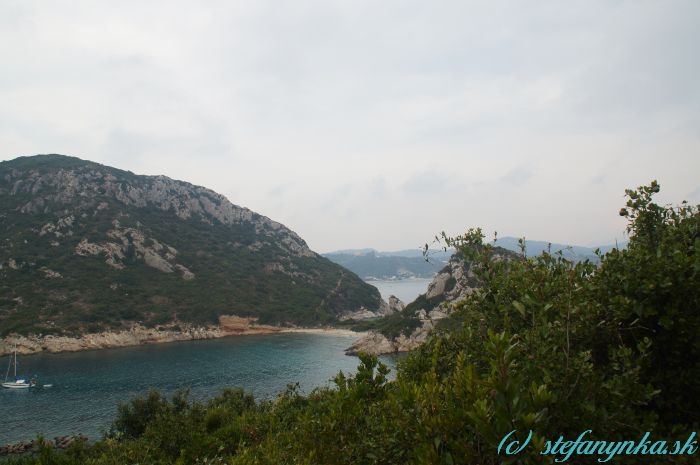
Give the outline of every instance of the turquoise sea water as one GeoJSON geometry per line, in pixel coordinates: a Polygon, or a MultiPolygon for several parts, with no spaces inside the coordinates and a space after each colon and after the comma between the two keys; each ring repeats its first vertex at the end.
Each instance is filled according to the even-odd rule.
{"type": "MultiPolygon", "coordinates": [[[[59,354],[39,354],[19,357],[20,374],[27,376],[38,375],[41,382],[54,384],[50,389],[0,390],[0,444],[32,439],[39,433],[48,438],[81,432],[92,438],[99,438],[101,432],[107,430],[115,414],[118,402],[143,394],[153,387],[169,394],[179,388],[189,388],[193,399],[204,399],[213,397],[226,387],[242,387],[262,399],[273,398],[290,383],[299,382],[302,389],[307,392],[318,386],[327,386],[340,369],[347,373],[355,371],[359,359],[344,355],[344,351],[356,338],[347,336],[295,333],[270,335],[230,337],[221,339],[173,343],[59,354]]],[[[384,360],[394,371],[395,359],[388,355],[384,360]]]]}

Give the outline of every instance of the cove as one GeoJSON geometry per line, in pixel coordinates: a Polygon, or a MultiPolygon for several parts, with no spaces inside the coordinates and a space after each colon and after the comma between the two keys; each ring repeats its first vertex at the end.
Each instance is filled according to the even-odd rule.
{"type": "MultiPolygon", "coordinates": [[[[305,333],[284,333],[267,335],[255,335],[68,353],[19,356],[19,370],[27,376],[38,375],[41,382],[54,384],[52,388],[0,392],[3,420],[0,424],[0,444],[32,439],[39,433],[48,438],[63,435],[82,433],[95,440],[108,428],[115,415],[118,403],[146,393],[154,387],[169,395],[179,388],[188,388],[192,399],[203,400],[213,397],[226,387],[241,387],[254,394],[257,399],[272,399],[290,383],[299,383],[302,390],[309,393],[315,387],[332,385],[330,380],[341,370],[346,373],[355,373],[358,358],[346,356],[343,351],[356,339],[351,336],[305,333]]],[[[381,359],[392,369],[392,378],[395,370],[395,357],[388,356],[381,359]]]]}

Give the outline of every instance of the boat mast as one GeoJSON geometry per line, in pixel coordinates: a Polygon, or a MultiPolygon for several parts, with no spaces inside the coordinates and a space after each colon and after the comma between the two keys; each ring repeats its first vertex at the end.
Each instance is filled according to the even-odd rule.
{"type": "Polygon", "coordinates": [[[8,368],[6,373],[5,382],[6,382],[9,376],[10,370],[12,366],[12,360],[13,358],[12,353],[9,358],[8,368]]]}

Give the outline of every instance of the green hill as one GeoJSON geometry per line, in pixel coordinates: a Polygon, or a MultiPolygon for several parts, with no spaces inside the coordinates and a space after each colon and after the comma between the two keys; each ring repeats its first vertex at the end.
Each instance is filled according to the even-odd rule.
{"type": "Polygon", "coordinates": [[[310,250],[297,234],[265,216],[235,205],[214,191],[162,176],[143,176],[72,157],[57,155],[37,155],[0,163],[0,334],[55,333],[76,334],[110,328],[122,328],[137,321],[148,326],[176,321],[206,324],[215,323],[222,314],[259,318],[259,323],[274,324],[316,325],[333,323],[341,314],[361,309],[378,310],[381,299],[377,290],[349,271],[310,250]]]}

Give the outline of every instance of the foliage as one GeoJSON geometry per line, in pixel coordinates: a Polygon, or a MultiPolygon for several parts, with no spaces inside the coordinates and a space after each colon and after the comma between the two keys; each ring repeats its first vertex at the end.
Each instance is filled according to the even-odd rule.
{"type": "MultiPolygon", "coordinates": [[[[656,438],[679,439],[698,427],[697,401],[700,396],[700,384],[683,373],[697,374],[698,308],[698,209],[684,204],[678,208],[655,206],[650,198],[659,188],[654,184],[627,193],[630,199],[625,214],[630,220],[631,240],[627,251],[614,251],[602,257],[599,268],[589,262],[571,263],[558,254],[545,254],[522,260],[494,260],[494,250],[478,228],[446,241],[472,259],[483,286],[460,303],[449,324],[400,362],[396,381],[387,382],[388,369],[372,357],[362,355],[355,376],[337,375],[334,389],[324,388],[302,396],[293,385],[274,401],[257,403],[240,391],[229,391],[205,405],[179,400],[166,401],[155,393],[121,407],[114,427],[123,434],[99,441],[87,450],[22,459],[14,463],[89,463],[368,464],[456,464],[549,463],[551,459],[538,455],[546,439],[574,438],[589,428],[595,438],[605,440],[640,439],[645,431],[653,431],[656,438]],[[496,453],[500,439],[515,429],[519,438],[533,429],[532,446],[513,459],[496,453]]],[[[624,456],[624,464],[649,463],[648,456],[624,456]]],[[[576,463],[595,463],[595,457],[576,457],[576,463]]],[[[687,457],[674,457],[675,463],[698,463],[687,457]]]]}
{"type": "Polygon", "coordinates": [[[353,322],[351,328],[356,331],[378,331],[388,338],[393,339],[403,334],[408,337],[416,328],[421,326],[420,320],[416,316],[414,311],[405,309],[378,319],[364,320],[357,322],[353,322]]]}
{"type": "Polygon", "coordinates": [[[641,366],[641,379],[662,389],[661,394],[654,399],[653,408],[667,423],[699,421],[700,415],[700,397],[697,391],[688,387],[698,385],[700,378],[700,254],[700,215],[697,208],[684,202],[679,207],[661,206],[654,203],[652,197],[661,188],[654,182],[637,190],[626,190],[628,201],[620,214],[630,220],[628,230],[633,239],[627,250],[615,250],[605,256],[605,263],[594,281],[597,291],[595,296],[604,305],[614,310],[616,318],[624,322],[631,330],[624,337],[629,344],[647,338],[653,340],[652,351],[641,366]]]}
{"type": "MultiPolygon", "coordinates": [[[[128,189],[156,182],[158,178],[143,176],[70,157],[46,155],[0,162],[0,337],[10,333],[29,334],[76,334],[128,327],[137,322],[152,326],[178,321],[200,325],[217,323],[220,315],[256,316],[262,324],[317,326],[335,323],[339,313],[363,307],[374,310],[380,305],[380,293],[351,272],[320,256],[297,256],[284,249],[283,229],[264,232],[251,221],[223,224],[209,217],[196,215],[182,219],[173,208],[166,210],[151,205],[126,204],[114,193],[103,192],[105,179],[114,179],[124,194],[128,189]],[[180,272],[167,273],[156,270],[137,257],[131,236],[124,257],[125,269],[116,269],[105,263],[105,255],[78,256],[75,247],[84,239],[96,244],[120,241],[110,237],[116,219],[123,228],[135,228],[146,237],[144,244],[152,246],[154,239],[177,250],[177,263],[185,266],[195,274],[195,279],[184,280],[180,272]],[[60,179],[71,172],[99,194],[71,193],[71,187],[56,188],[41,177],[60,179]],[[52,232],[44,226],[55,226],[66,217],[72,217],[70,226],[52,232]],[[60,273],[62,277],[50,279],[44,274],[47,269],[60,273]]],[[[253,219],[261,217],[251,212],[253,219]]]]}

